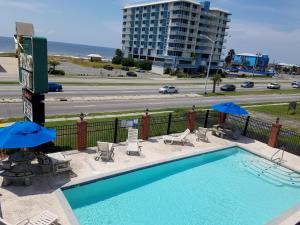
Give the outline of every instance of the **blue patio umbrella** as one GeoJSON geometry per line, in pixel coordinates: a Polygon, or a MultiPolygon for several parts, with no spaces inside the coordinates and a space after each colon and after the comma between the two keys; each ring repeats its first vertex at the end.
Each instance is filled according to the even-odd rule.
{"type": "Polygon", "coordinates": [[[35,123],[31,122],[17,122],[12,125],[8,127],[2,128],[0,130],[0,148],[6,149],[15,148],[30,148],[38,146],[56,139],[56,131],[52,129],[45,128],[35,123]]]}
{"type": "Polygon", "coordinates": [[[228,114],[244,116],[248,115],[248,112],[243,108],[236,104],[232,102],[225,102],[227,103],[223,103],[212,106],[213,109],[220,112],[228,114]]]}

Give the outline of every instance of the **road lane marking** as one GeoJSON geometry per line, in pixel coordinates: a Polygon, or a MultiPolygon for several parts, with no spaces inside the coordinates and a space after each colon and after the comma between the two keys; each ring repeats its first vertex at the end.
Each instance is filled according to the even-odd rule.
{"type": "Polygon", "coordinates": [[[98,105],[80,105],[76,106],[73,106],[73,108],[84,108],[95,107],[98,105]]]}

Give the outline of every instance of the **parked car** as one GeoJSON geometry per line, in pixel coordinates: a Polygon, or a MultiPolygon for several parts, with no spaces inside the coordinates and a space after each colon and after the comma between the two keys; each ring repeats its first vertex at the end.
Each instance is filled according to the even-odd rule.
{"type": "Polygon", "coordinates": [[[222,86],[221,86],[220,90],[221,88],[221,91],[235,91],[236,90],[236,86],[232,84],[226,84],[222,86]]]}
{"type": "Polygon", "coordinates": [[[103,68],[107,70],[113,70],[113,66],[109,65],[105,65],[103,68]]]}
{"type": "Polygon", "coordinates": [[[129,71],[129,67],[127,66],[123,66],[121,69],[121,70],[128,71],[129,71]]]}
{"type": "Polygon", "coordinates": [[[250,81],[246,81],[242,83],[241,86],[241,87],[246,88],[253,88],[254,86],[254,82],[250,81]]]}
{"type": "Polygon", "coordinates": [[[294,88],[300,88],[300,82],[296,82],[291,86],[294,88]]]}
{"type": "Polygon", "coordinates": [[[296,84],[300,83],[300,81],[294,81],[291,83],[291,87],[292,86],[295,84],[296,84]]]}
{"type": "Polygon", "coordinates": [[[276,83],[272,83],[268,84],[267,88],[270,89],[280,89],[281,88],[280,84],[276,83]]]}
{"type": "Polygon", "coordinates": [[[173,86],[167,86],[167,85],[159,89],[159,93],[165,94],[169,94],[178,93],[178,89],[173,86]]]}
{"type": "Polygon", "coordinates": [[[51,92],[62,92],[63,90],[63,86],[60,84],[53,82],[48,82],[48,91],[51,92]]]}
{"type": "Polygon", "coordinates": [[[138,68],[137,70],[136,68],[136,72],[144,73],[146,71],[140,68],[138,68]]]}
{"type": "Polygon", "coordinates": [[[232,68],[231,69],[230,67],[229,72],[235,72],[235,73],[239,72],[239,69],[234,67],[232,68]]]}
{"type": "Polygon", "coordinates": [[[127,72],[127,76],[130,77],[137,77],[137,74],[134,72],[127,72]]]}

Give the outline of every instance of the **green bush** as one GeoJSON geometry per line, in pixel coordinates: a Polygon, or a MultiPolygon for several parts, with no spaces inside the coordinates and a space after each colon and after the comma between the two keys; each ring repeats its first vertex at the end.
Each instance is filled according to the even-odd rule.
{"type": "Polygon", "coordinates": [[[170,68],[166,68],[164,71],[164,74],[170,74],[171,73],[171,69],[170,68]]]}
{"type": "Polygon", "coordinates": [[[121,62],[122,66],[134,67],[135,65],[134,59],[130,58],[123,58],[121,62]]]}
{"type": "Polygon", "coordinates": [[[152,62],[148,60],[137,60],[134,62],[134,66],[138,68],[140,68],[144,70],[151,70],[152,68],[152,62]]]}
{"type": "Polygon", "coordinates": [[[65,71],[61,70],[50,70],[50,74],[55,75],[59,75],[64,76],[65,75],[65,71]]]}
{"type": "Polygon", "coordinates": [[[114,64],[120,65],[122,63],[123,57],[118,56],[114,56],[116,57],[113,57],[112,62],[114,64]]]}

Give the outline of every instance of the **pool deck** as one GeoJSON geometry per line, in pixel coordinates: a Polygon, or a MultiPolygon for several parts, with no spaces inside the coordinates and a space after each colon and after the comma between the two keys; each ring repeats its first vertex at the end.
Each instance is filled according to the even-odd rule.
{"type": "MultiPolygon", "coordinates": [[[[209,142],[197,142],[194,134],[187,136],[191,144],[185,146],[177,145],[165,145],[160,137],[152,138],[148,141],[141,141],[142,148],[142,152],[141,156],[128,156],[126,153],[126,145],[123,143],[116,145],[115,150],[114,162],[103,162],[94,160],[95,152],[95,148],[89,148],[88,150],[80,152],[76,151],[64,152],[66,158],[71,159],[72,172],[58,175],[46,174],[34,177],[32,186],[27,187],[21,186],[7,186],[0,189],[0,211],[4,219],[10,223],[15,224],[25,218],[34,216],[43,210],[48,210],[58,215],[60,224],[65,225],[75,225],[66,214],[68,206],[63,205],[59,197],[60,188],[92,179],[149,165],[211,151],[236,145],[244,148],[254,153],[269,159],[277,150],[257,141],[243,137],[236,142],[231,140],[223,139],[213,136],[209,132],[208,136],[209,142]]],[[[269,224],[285,225],[296,224],[300,219],[300,206],[286,212],[273,220],[269,224]]],[[[285,152],[283,165],[300,173],[300,157],[285,152]]],[[[3,182],[1,177],[0,182],[3,182]]]]}

